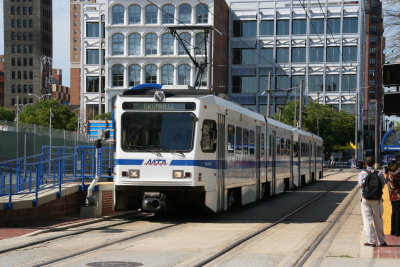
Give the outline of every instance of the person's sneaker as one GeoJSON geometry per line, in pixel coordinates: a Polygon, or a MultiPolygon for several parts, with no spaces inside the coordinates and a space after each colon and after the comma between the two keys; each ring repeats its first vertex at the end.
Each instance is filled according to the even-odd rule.
{"type": "Polygon", "coordinates": [[[364,246],[368,246],[375,247],[377,246],[375,244],[365,243],[364,242],[364,246]]]}
{"type": "Polygon", "coordinates": [[[388,245],[385,241],[383,244],[379,245],[381,247],[387,247],[388,245]]]}

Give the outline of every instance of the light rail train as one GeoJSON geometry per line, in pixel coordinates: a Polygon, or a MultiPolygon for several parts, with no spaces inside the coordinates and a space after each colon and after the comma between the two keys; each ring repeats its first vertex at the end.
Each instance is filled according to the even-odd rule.
{"type": "Polygon", "coordinates": [[[244,205],[304,185],[322,177],[322,151],[323,141],[320,137],[266,117],[211,94],[205,90],[161,89],[162,85],[150,85],[157,88],[148,88],[149,85],[139,85],[115,97],[113,113],[115,134],[114,201],[116,210],[141,208],[148,211],[165,211],[186,208],[206,208],[214,212],[220,212],[236,206],[244,205]]]}

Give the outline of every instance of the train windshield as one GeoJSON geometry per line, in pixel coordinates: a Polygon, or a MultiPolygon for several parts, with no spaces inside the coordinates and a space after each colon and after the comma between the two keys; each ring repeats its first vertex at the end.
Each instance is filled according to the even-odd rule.
{"type": "Polygon", "coordinates": [[[124,151],[131,152],[183,152],[191,151],[193,147],[193,141],[195,121],[195,114],[187,112],[183,113],[166,113],[150,112],[127,112],[122,115],[121,122],[121,147],[124,151]]]}

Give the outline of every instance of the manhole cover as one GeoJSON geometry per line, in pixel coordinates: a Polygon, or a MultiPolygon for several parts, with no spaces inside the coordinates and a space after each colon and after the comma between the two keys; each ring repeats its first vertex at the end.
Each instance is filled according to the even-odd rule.
{"type": "Polygon", "coordinates": [[[100,267],[135,267],[144,265],[142,263],[134,262],[115,261],[109,261],[107,262],[96,262],[88,263],[87,266],[100,267]]]}

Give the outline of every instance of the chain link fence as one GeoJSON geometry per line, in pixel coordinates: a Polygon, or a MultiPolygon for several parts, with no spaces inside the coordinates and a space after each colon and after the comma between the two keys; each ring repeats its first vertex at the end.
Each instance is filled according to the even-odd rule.
{"type": "Polygon", "coordinates": [[[19,123],[6,121],[0,121],[0,162],[3,161],[40,154],[43,146],[72,146],[93,145],[93,142],[89,140],[88,136],[75,132],[51,128],[51,132],[49,127],[40,126],[32,124],[19,123]]]}

